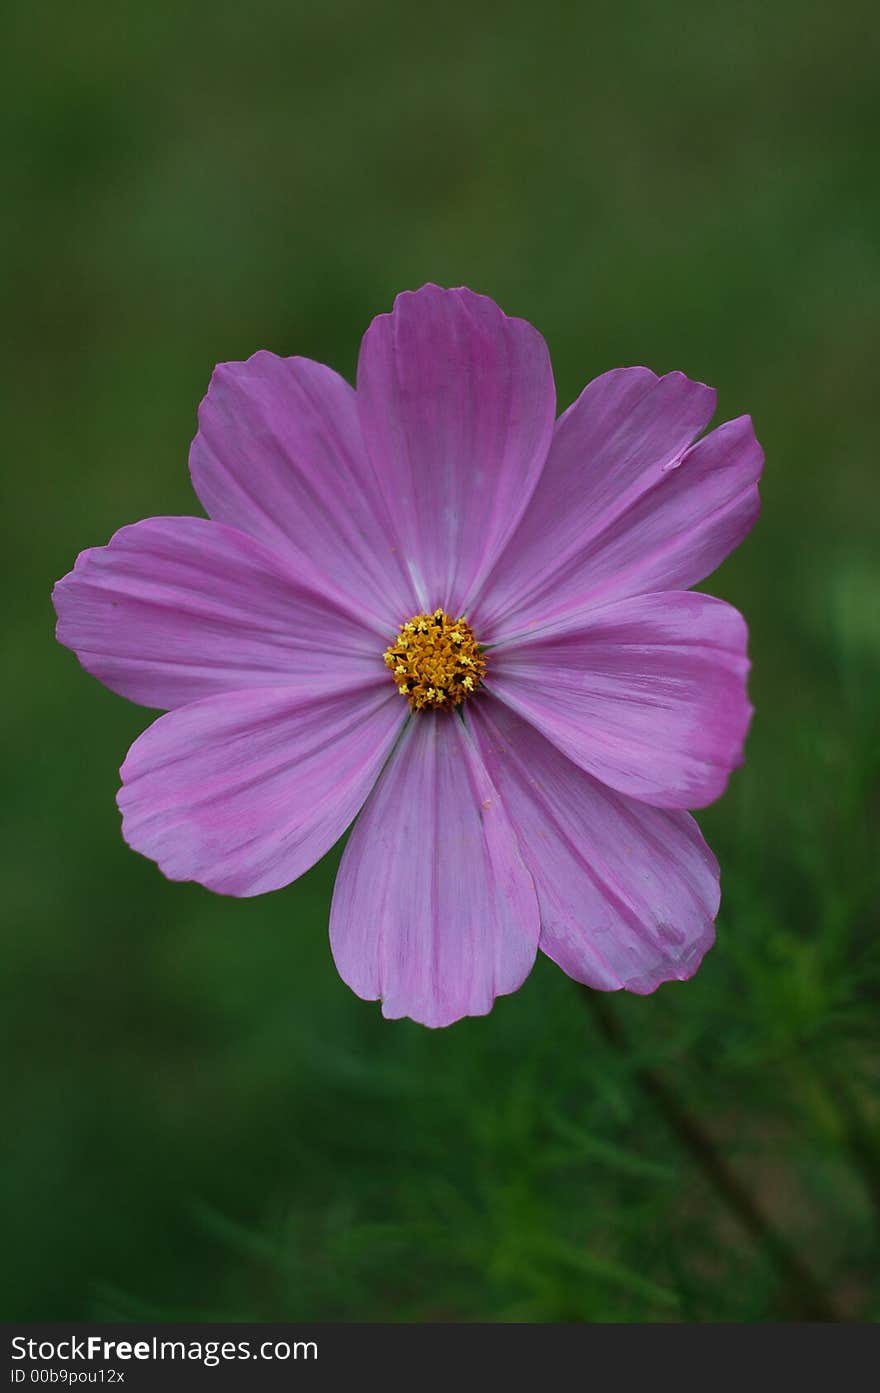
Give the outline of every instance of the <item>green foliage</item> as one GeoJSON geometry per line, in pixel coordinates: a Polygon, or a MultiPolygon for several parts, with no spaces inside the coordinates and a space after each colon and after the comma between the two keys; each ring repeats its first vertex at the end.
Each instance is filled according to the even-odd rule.
{"type": "Polygon", "coordinates": [[[538,6],[417,8],[399,3],[257,4],[14,6],[0,92],[7,221],[3,228],[5,448],[10,497],[5,727],[11,735],[4,812],[4,1251],[3,1316],[54,1319],[142,1315],[385,1320],[772,1320],[792,1311],[768,1248],[746,1235],[661,1120],[636,1071],[657,1068],[848,1318],[877,1318],[880,1201],[878,851],[880,750],[875,335],[880,307],[875,12],[859,4],[538,6]],[[490,1016],[435,1033],[382,1019],[338,981],[325,939],[335,854],[288,891],[241,903],[168,882],[121,844],[113,801],[118,763],[150,715],[101,690],[53,640],[48,591],[81,549],[140,516],[194,511],[184,466],[196,406],[213,364],[263,347],[320,358],[351,374],[361,331],[397,290],[429,280],[473,285],[539,325],[551,347],[563,406],[595,373],[624,362],[683,369],[720,387],[720,419],[751,410],[768,457],[763,516],[752,538],[707,587],[739,605],[751,621],[755,718],[746,765],[702,822],[724,870],[717,944],[695,981],[613,1003],[632,1045],[617,1051],[596,1030],[579,991],[547,962],[490,1016]]]}

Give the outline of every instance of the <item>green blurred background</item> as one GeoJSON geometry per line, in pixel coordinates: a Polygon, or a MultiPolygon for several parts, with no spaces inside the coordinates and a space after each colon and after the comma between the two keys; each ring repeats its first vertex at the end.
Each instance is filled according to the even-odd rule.
{"type": "Polygon", "coordinates": [[[658,1070],[682,1112],[707,1132],[843,1319],[877,1318],[880,1239],[878,828],[880,608],[876,378],[880,240],[876,7],[851,3],[407,5],[401,2],[84,4],[13,4],[2,61],[3,278],[8,674],[3,723],[10,744],[3,835],[4,1076],[2,1169],[4,1317],[596,1321],[765,1321],[806,1313],[769,1244],[746,1232],[661,1116],[641,1069],[658,1070]],[[546,961],[487,1017],[438,1032],[383,1020],[338,980],[325,932],[336,853],[288,890],[243,903],[172,883],[122,844],[114,801],[118,764],[151,715],[102,690],[54,640],[49,590],[81,550],[145,515],[198,511],[185,471],[196,408],[214,364],[265,348],[323,359],[351,377],[361,332],[397,291],[429,280],[473,286],[536,324],[550,343],[563,407],[594,374],[621,363],[683,370],[719,387],[719,420],[751,411],[767,454],[763,516],[753,535],[707,587],[743,608],[752,629],[754,723],[745,767],[701,821],[724,869],[718,944],[693,982],[610,1003],[630,1043],[609,1045],[578,989],[546,961]]]}

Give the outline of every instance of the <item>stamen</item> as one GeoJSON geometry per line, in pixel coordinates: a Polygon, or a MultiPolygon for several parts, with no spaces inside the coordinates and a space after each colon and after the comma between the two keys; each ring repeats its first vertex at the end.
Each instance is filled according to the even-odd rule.
{"type": "Polygon", "coordinates": [[[417,614],[407,621],[383,656],[401,695],[406,696],[412,709],[418,711],[426,708],[449,709],[459,705],[480,687],[486,670],[486,662],[472,629],[462,616],[454,620],[439,608],[431,614],[417,614]]]}

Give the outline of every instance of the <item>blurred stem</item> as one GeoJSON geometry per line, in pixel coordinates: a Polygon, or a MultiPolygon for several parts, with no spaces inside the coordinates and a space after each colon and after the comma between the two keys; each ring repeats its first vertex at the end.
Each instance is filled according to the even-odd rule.
{"type": "MultiPolygon", "coordinates": [[[[639,1086],[665,1120],[670,1130],[744,1229],[770,1256],[785,1286],[792,1315],[797,1319],[837,1323],[843,1319],[809,1267],[762,1211],[755,1198],[725,1160],[712,1137],[686,1109],[662,1075],[645,1065],[634,1064],[634,1075],[639,1086]]],[[[623,1055],[632,1055],[627,1037],[605,994],[583,986],[580,991],[604,1038],[623,1055]]]]}
{"type": "Polygon", "coordinates": [[[826,1096],[840,1119],[843,1140],[854,1168],[859,1172],[868,1195],[880,1220],[880,1148],[876,1126],[866,1118],[857,1095],[848,1082],[839,1072],[833,1072],[830,1087],[826,1084],[826,1096]]]}

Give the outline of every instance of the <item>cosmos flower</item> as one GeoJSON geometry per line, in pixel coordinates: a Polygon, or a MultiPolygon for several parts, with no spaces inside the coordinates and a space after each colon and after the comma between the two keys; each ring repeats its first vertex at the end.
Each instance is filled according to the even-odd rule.
{"type": "Polygon", "coordinates": [[[356,819],[340,865],[331,908],[330,941],[340,975],[361,998],[382,1000],[384,1014],[439,1026],[490,1010],[495,997],[520,987],[540,949],[572,977],[595,988],[650,993],[663,981],[692,976],[713,939],[719,896],[717,863],[687,811],[718,799],[741,756],[749,719],[745,621],[728,603],[691,590],[739,543],[756,518],[762,453],[746,416],[698,438],[714,413],[715,391],[676,372],[660,377],[643,367],[613,369],[591,382],[558,420],[548,348],[535,328],[468,290],[424,286],[372,321],[361,346],[356,390],[326,365],[265,352],[215,369],[190,455],[193,485],[209,517],[157,517],[120,529],[106,546],[85,551],[55,590],[59,638],[103,684],[133,701],[165,711],[132,746],[120,773],[124,838],[173,880],[193,880],[220,893],[250,897],[288,885],[315,863],[356,819]]]}

